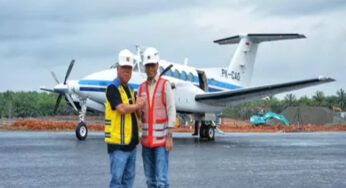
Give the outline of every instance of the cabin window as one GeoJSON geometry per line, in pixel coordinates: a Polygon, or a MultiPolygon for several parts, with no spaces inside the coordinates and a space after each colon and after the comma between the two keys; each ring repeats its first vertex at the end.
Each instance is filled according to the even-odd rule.
{"type": "Polygon", "coordinates": [[[177,70],[174,71],[175,75],[174,75],[178,80],[180,77],[180,72],[177,70]]]}
{"type": "Polygon", "coordinates": [[[182,78],[181,79],[185,81],[187,80],[187,75],[185,71],[182,71],[182,75],[181,73],[182,78]]]}
{"type": "Polygon", "coordinates": [[[168,70],[165,75],[169,76],[173,76],[173,74],[172,70],[168,70]]]}
{"type": "Polygon", "coordinates": [[[213,78],[211,78],[211,84],[214,85],[215,85],[215,79],[213,78]]]}
{"type": "Polygon", "coordinates": [[[194,77],[192,73],[189,73],[189,78],[191,82],[194,82],[194,77]]]}

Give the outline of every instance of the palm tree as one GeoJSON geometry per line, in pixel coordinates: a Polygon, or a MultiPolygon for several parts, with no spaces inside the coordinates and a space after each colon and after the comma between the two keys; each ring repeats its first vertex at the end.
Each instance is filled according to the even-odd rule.
{"type": "Polygon", "coordinates": [[[312,97],[315,105],[320,106],[324,103],[323,102],[325,99],[324,93],[321,91],[316,91],[315,95],[312,97]]]}
{"type": "Polygon", "coordinates": [[[298,101],[299,104],[302,105],[307,105],[307,106],[311,105],[311,100],[305,95],[301,97],[300,97],[298,101]]]}
{"type": "Polygon", "coordinates": [[[275,97],[272,95],[267,96],[264,100],[264,107],[266,108],[270,108],[271,103],[275,100],[275,97]]]}
{"type": "Polygon", "coordinates": [[[337,99],[341,109],[344,110],[344,109],[346,102],[346,95],[345,91],[341,88],[337,91],[337,95],[338,99],[337,99]]]}
{"type": "Polygon", "coordinates": [[[291,94],[287,94],[284,99],[285,104],[288,106],[296,106],[297,102],[296,96],[294,94],[290,93],[291,94]]]}

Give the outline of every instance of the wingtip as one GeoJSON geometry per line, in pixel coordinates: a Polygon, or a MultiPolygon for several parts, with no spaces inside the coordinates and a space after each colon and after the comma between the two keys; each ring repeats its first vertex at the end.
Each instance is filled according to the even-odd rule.
{"type": "Polygon", "coordinates": [[[330,77],[324,76],[323,77],[322,75],[318,77],[319,80],[323,81],[332,82],[337,80],[335,79],[330,77]]]}
{"type": "Polygon", "coordinates": [[[303,34],[299,34],[300,37],[303,38],[308,38],[303,34]]]}

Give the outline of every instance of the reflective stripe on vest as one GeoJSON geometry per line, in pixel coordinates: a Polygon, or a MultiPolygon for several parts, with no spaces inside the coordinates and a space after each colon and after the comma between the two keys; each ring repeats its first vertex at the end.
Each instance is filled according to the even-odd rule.
{"type": "Polygon", "coordinates": [[[138,91],[138,96],[146,99],[145,105],[142,111],[142,134],[141,145],[148,147],[155,147],[164,146],[166,141],[167,129],[167,124],[168,120],[166,108],[165,97],[165,88],[166,80],[159,77],[158,81],[156,82],[154,91],[152,95],[152,99],[150,99],[148,85],[147,81],[141,84],[138,91]]]}

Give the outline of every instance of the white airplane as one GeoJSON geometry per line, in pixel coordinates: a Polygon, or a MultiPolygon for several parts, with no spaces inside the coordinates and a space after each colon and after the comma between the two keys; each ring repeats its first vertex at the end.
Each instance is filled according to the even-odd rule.
{"type": "MultiPolygon", "coordinates": [[[[244,34],[213,41],[216,43],[222,45],[239,43],[234,55],[230,62],[228,67],[198,68],[187,65],[187,58],[183,64],[174,63],[164,60],[160,60],[159,65],[159,72],[164,73],[163,77],[170,81],[174,93],[177,112],[181,114],[193,114],[197,120],[203,120],[200,133],[201,138],[205,137],[209,140],[213,140],[215,135],[215,123],[209,114],[214,114],[222,112],[225,107],[281,93],[299,89],[319,84],[335,81],[335,79],[321,76],[317,78],[296,81],[255,87],[250,87],[258,45],[262,42],[269,41],[306,38],[300,34],[244,34]],[[171,65],[174,66],[170,69],[163,70],[171,65]]],[[[63,83],[60,83],[52,71],[52,75],[58,84],[52,89],[41,87],[41,90],[57,93],[59,94],[54,111],[56,111],[63,95],[75,110],[79,112],[80,121],[76,129],[76,135],[79,140],[84,140],[87,136],[88,130],[84,120],[87,109],[104,112],[105,102],[105,88],[118,76],[114,66],[109,69],[91,74],[79,80],[73,80],[67,81],[75,61],[73,59],[68,69],[63,83]]],[[[135,57],[136,62],[133,71],[132,77],[128,84],[135,90],[138,89],[139,84],[143,82],[146,78],[142,61],[142,53],[141,49],[137,47],[137,53],[135,57]]]]}

